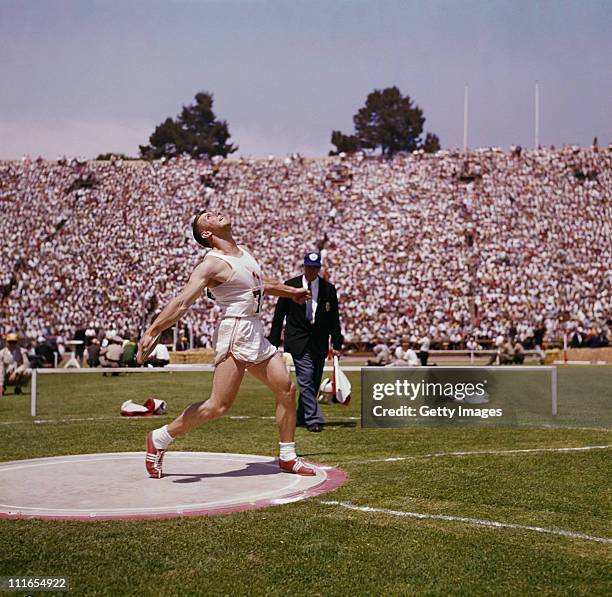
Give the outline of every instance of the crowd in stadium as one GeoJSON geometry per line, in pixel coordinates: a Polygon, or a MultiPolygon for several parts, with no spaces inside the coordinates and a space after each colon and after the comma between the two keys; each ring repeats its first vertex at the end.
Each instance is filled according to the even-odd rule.
{"type": "MultiPolygon", "coordinates": [[[[360,155],[309,160],[296,155],[282,159],[197,161],[188,158],[151,162],[113,160],[102,162],[24,160],[0,163],[0,325],[0,336],[13,331],[29,339],[52,336],[72,338],[76,330],[86,328],[127,338],[140,330],[184,283],[204,252],[191,238],[191,218],[204,209],[229,213],[236,238],[250,249],[268,276],[286,279],[300,273],[304,252],[321,248],[324,256],[323,273],[338,287],[345,342],[371,346],[382,341],[394,346],[407,336],[413,343],[427,336],[434,347],[464,347],[470,336],[485,344],[501,336],[515,335],[528,348],[536,330],[544,327],[549,342],[568,334],[574,345],[599,346],[612,343],[612,150],[570,147],[533,151],[488,149],[469,152],[417,153],[385,159],[360,155]]],[[[184,321],[192,330],[197,344],[209,345],[219,310],[206,298],[199,300],[184,321]]],[[[263,311],[269,326],[274,306],[269,297],[263,311]]]]}

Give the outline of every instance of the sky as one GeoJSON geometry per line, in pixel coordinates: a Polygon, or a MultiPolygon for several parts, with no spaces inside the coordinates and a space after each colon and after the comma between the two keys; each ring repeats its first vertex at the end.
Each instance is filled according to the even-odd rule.
{"type": "Polygon", "coordinates": [[[309,157],[327,155],[332,130],[353,133],[353,117],[371,91],[395,85],[425,112],[425,130],[438,134],[443,148],[463,147],[464,85],[469,85],[468,147],[534,145],[534,85],[540,81],[540,143],[590,145],[595,135],[603,146],[612,141],[612,0],[122,0],[0,0],[0,158],[78,156],[89,158],[110,151],[136,156],[158,123],[177,114],[201,90],[214,93],[216,116],[228,122],[232,141],[240,147],[234,156],[263,157],[298,152],[309,157]]]}

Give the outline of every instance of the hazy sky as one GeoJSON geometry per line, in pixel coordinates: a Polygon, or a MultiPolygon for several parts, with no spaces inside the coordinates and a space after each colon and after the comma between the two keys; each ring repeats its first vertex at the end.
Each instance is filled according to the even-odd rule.
{"type": "Polygon", "coordinates": [[[443,148],[461,147],[463,136],[463,95],[466,82],[470,89],[469,146],[534,145],[534,82],[539,79],[541,104],[540,139],[543,144],[590,144],[596,134],[603,145],[612,140],[612,0],[371,0],[115,0],[0,0],[0,158],[15,158],[27,154],[54,158],[61,154],[95,157],[100,152],[115,151],[136,155],[156,125],[192,101],[198,89],[214,92],[216,115],[228,121],[233,142],[241,147],[236,155],[283,155],[294,150],[306,155],[327,155],[331,130],[353,131],[352,117],[372,89],[396,85],[425,111],[425,129],[439,135],[443,148]]]}

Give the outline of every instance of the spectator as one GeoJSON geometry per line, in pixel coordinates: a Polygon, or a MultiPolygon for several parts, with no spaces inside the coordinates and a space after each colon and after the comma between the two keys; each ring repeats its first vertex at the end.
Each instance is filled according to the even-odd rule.
{"type": "Polygon", "coordinates": [[[384,366],[388,365],[391,361],[391,351],[388,345],[379,337],[377,343],[373,349],[374,355],[374,359],[368,359],[367,364],[369,366],[384,366]]]}
{"type": "Polygon", "coordinates": [[[97,337],[90,338],[87,348],[87,362],[88,366],[93,368],[100,366],[100,343],[97,337]]]}
{"type": "Polygon", "coordinates": [[[123,348],[122,349],[123,339],[116,335],[111,335],[108,339],[108,344],[100,350],[100,364],[104,367],[118,368],[122,366],[123,348]]]}
{"type": "Polygon", "coordinates": [[[19,339],[17,333],[9,333],[6,337],[6,346],[0,350],[0,396],[4,395],[8,386],[14,386],[14,393],[18,395],[22,393],[23,386],[26,385],[32,374],[26,349],[19,346],[19,339]]]}
{"type": "Polygon", "coordinates": [[[410,340],[407,336],[402,339],[401,345],[396,348],[394,355],[395,358],[392,366],[408,366],[410,367],[417,366],[419,361],[416,353],[413,349],[410,343],[410,340]]]}
{"type": "Polygon", "coordinates": [[[176,346],[176,350],[179,351],[185,351],[189,349],[189,345],[188,338],[185,336],[181,336],[177,342],[176,346]]]}
{"type": "Polygon", "coordinates": [[[582,329],[580,328],[576,328],[578,329],[574,330],[571,336],[570,341],[570,346],[573,348],[578,348],[582,347],[583,343],[582,329]]]}
{"type": "MultiPolygon", "coordinates": [[[[212,210],[236,213],[236,234],[263,248],[258,256],[267,272],[287,278],[298,264],[285,256],[300,252],[305,230],[318,232],[326,257],[326,270],[342,290],[343,324],[348,335],[360,344],[371,344],[378,336],[395,343],[398,334],[429,334],[432,343],[455,342],[451,337],[473,335],[484,343],[508,331],[513,321],[519,340],[526,342],[528,328],[534,328],[534,344],[540,346],[535,331],[543,318],[548,341],[561,340],[567,329],[593,328],[601,338],[612,309],[612,252],[610,248],[609,197],[612,186],[612,151],[603,149],[567,147],[515,153],[494,148],[471,151],[468,160],[459,152],[415,153],[383,160],[358,154],[347,159],[225,160],[217,164],[183,157],[160,162],[97,162],[25,160],[0,162],[0,234],[15,241],[0,247],[0,333],[22,328],[26,337],[50,336],[71,337],[88,320],[87,330],[140,328],[184,282],[184,272],[201,259],[200,250],[174,222],[179,217],[187,224],[206,200],[212,210]],[[97,254],[95,263],[73,256],[97,254]],[[33,231],[28,220],[44,222],[33,231]],[[130,249],[137,244],[143,249],[137,255],[130,249]],[[25,205],[31,218],[22,218],[25,205]]],[[[209,344],[219,311],[203,304],[190,312],[188,322],[203,345],[209,344]]],[[[267,325],[273,319],[270,302],[262,313],[267,325]]]]}
{"type": "Polygon", "coordinates": [[[466,344],[466,349],[472,352],[476,352],[482,350],[482,346],[478,343],[474,337],[475,336],[471,336],[466,344]]]}
{"type": "Polygon", "coordinates": [[[508,365],[514,363],[514,347],[510,338],[508,338],[505,342],[500,345],[498,351],[498,360],[500,365],[508,365]]]}
{"type": "Polygon", "coordinates": [[[39,336],[37,339],[37,343],[35,347],[35,353],[39,359],[41,367],[48,368],[54,367],[55,361],[54,352],[49,342],[46,340],[44,336],[39,336]]]}
{"type": "Polygon", "coordinates": [[[75,357],[80,365],[83,365],[83,360],[87,337],[86,336],[86,330],[84,326],[79,326],[76,331],[73,338],[76,342],[77,341],[81,343],[75,345],[74,349],[75,357]]]}
{"type": "Polygon", "coordinates": [[[430,345],[431,343],[429,337],[425,334],[420,341],[420,345],[418,357],[419,357],[422,366],[427,366],[429,355],[430,345]]]}
{"type": "Polygon", "coordinates": [[[170,357],[169,352],[165,344],[161,343],[158,343],[147,361],[147,365],[150,367],[164,367],[170,363],[170,357]]]}
{"type": "Polygon", "coordinates": [[[541,320],[538,325],[533,332],[533,339],[536,350],[543,349],[544,339],[546,332],[545,320],[541,320]]]}
{"type": "Polygon", "coordinates": [[[520,365],[524,364],[525,354],[524,347],[515,337],[512,341],[513,359],[512,363],[520,365]]]}
{"type": "Polygon", "coordinates": [[[130,339],[123,344],[123,362],[125,366],[130,367],[134,367],[138,366],[136,359],[136,355],[138,347],[138,337],[134,334],[130,336],[130,339]]]}

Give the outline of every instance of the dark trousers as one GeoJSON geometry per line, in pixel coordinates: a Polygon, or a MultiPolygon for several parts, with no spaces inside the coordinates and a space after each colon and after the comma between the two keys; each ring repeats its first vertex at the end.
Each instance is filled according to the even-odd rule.
{"type": "Polygon", "coordinates": [[[419,351],[418,356],[420,360],[421,364],[421,366],[427,366],[428,359],[429,355],[429,351],[419,351]]]}
{"type": "Polygon", "coordinates": [[[309,426],[315,424],[323,424],[324,420],[322,411],[316,399],[322,377],[325,357],[314,357],[308,349],[301,355],[292,354],[296,371],[296,375],[299,389],[299,393],[297,413],[297,424],[309,426]]]}
{"type": "Polygon", "coordinates": [[[147,365],[151,365],[154,367],[164,367],[169,364],[169,360],[162,360],[157,358],[154,358],[147,360],[147,365]]]}

